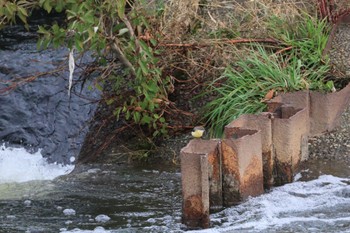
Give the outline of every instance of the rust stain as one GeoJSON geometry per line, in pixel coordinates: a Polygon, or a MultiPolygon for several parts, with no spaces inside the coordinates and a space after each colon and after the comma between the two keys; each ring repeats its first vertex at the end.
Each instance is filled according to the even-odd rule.
{"type": "Polygon", "coordinates": [[[238,204],[241,200],[239,187],[240,179],[238,161],[237,153],[234,150],[230,145],[227,145],[224,141],[222,144],[222,160],[223,190],[223,202],[224,206],[231,206],[235,204],[238,204]]]}
{"type": "Polygon", "coordinates": [[[216,149],[215,151],[209,154],[208,157],[208,161],[210,165],[211,167],[212,165],[212,177],[215,177],[217,180],[217,176],[218,178],[220,174],[219,173],[220,168],[219,170],[219,168],[218,153],[216,149]]]}
{"type": "Polygon", "coordinates": [[[185,200],[185,202],[184,206],[185,210],[188,210],[188,214],[193,217],[196,218],[200,217],[203,213],[203,205],[201,197],[201,195],[192,195],[194,196],[190,196],[189,198],[185,200]]]}
{"type": "Polygon", "coordinates": [[[243,176],[241,180],[240,189],[241,187],[241,195],[243,199],[245,199],[249,196],[256,196],[261,194],[264,192],[263,185],[263,180],[262,165],[261,161],[257,155],[255,155],[251,160],[251,161],[245,171],[243,176]]]}
{"type": "Polygon", "coordinates": [[[220,167],[219,149],[217,147],[213,152],[208,155],[209,171],[209,205],[211,209],[216,208],[219,206],[222,206],[222,187],[220,167]]]}
{"type": "Polygon", "coordinates": [[[273,185],[273,164],[272,151],[270,150],[271,151],[263,152],[262,156],[263,160],[263,170],[264,184],[264,188],[267,189],[271,188],[273,185]]]}
{"type": "Polygon", "coordinates": [[[187,225],[188,227],[193,228],[197,228],[199,227],[204,228],[208,228],[209,226],[209,211],[205,210],[203,204],[202,200],[201,195],[193,195],[184,200],[183,213],[183,223],[187,225]]]}
{"type": "Polygon", "coordinates": [[[287,183],[291,183],[293,180],[293,174],[292,165],[289,163],[282,163],[277,161],[275,162],[274,171],[274,185],[279,186],[287,183]]]}
{"type": "Polygon", "coordinates": [[[238,161],[238,157],[236,153],[233,149],[233,148],[226,144],[227,143],[222,143],[222,151],[223,159],[222,157],[223,172],[225,176],[225,173],[228,173],[232,175],[237,179],[239,179],[239,172],[238,161]]]}

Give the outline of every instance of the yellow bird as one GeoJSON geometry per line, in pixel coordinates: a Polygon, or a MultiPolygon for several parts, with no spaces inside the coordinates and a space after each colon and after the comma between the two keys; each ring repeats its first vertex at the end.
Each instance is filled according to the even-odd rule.
{"type": "Polygon", "coordinates": [[[204,127],[200,126],[196,126],[191,133],[191,135],[195,138],[201,138],[203,135],[205,131],[204,127]]]}

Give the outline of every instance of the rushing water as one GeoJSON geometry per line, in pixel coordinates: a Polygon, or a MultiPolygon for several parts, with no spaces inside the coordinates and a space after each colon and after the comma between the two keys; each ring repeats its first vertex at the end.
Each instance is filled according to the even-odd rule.
{"type": "MultiPolygon", "coordinates": [[[[63,71],[55,75],[45,75],[19,87],[6,95],[0,95],[0,137],[3,141],[0,145],[0,233],[25,232],[80,232],[184,232],[186,228],[181,223],[181,193],[179,168],[159,165],[135,167],[112,165],[96,165],[92,167],[81,167],[73,172],[75,159],[80,149],[86,130],[86,123],[93,114],[95,106],[88,101],[73,94],[70,99],[67,94],[68,72],[63,71]]],[[[280,187],[274,188],[264,195],[250,199],[242,204],[211,215],[211,229],[194,232],[350,232],[350,170],[348,164],[332,162],[332,166],[319,162],[309,163],[309,168],[298,175],[299,181],[280,187]]],[[[14,27],[0,35],[0,88],[6,87],[8,80],[21,77],[30,77],[33,73],[44,72],[54,69],[67,58],[68,51],[64,49],[37,52],[34,41],[35,34],[21,31],[18,27],[14,27]]],[[[98,93],[82,89],[82,95],[98,99],[98,93]]],[[[80,91],[77,85],[72,93],[80,91]]]]}
{"type": "MultiPolygon", "coordinates": [[[[109,165],[90,167],[82,167],[76,172],[53,179],[46,174],[60,175],[70,171],[71,166],[60,166],[49,164],[39,158],[38,154],[31,155],[20,149],[12,150],[8,148],[3,148],[0,157],[5,153],[9,155],[34,156],[33,160],[27,164],[26,181],[19,178],[16,183],[0,176],[0,232],[126,232],[130,233],[137,232],[184,232],[186,227],[181,224],[181,194],[179,169],[175,167],[156,166],[140,167],[109,165]]],[[[339,176],[342,171],[343,178],[330,175],[320,175],[317,179],[312,168],[320,165],[312,166],[298,175],[301,180],[281,187],[274,188],[269,192],[256,198],[251,198],[242,204],[211,215],[212,225],[211,229],[192,232],[210,233],[223,232],[350,232],[350,190],[349,167],[339,163],[334,165],[341,168],[337,172],[339,176]]],[[[24,163],[15,156],[8,156],[18,162],[6,162],[8,166],[15,166],[24,163]]],[[[317,171],[320,173],[326,172],[333,173],[326,169],[317,171]]]]}
{"type": "MultiPolygon", "coordinates": [[[[79,172],[51,180],[52,177],[44,176],[46,180],[41,179],[23,182],[4,182],[0,174],[0,232],[56,232],[72,230],[76,228],[87,230],[92,230],[96,228],[113,229],[113,232],[167,232],[171,230],[180,230],[180,210],[181,204],[179,174],[176,169],[163,167],[144,167],[140,168],[134,167],[105,165],[102,167],[84,168],[79,172]]],[[[27,171],[33,171],[28,173],[27,178],[37,179],[37,169],[59,175],[58,171],[67,172],[71,167],[59,167],[40,162],[40,166],[28,166],[27,171]]],[[[15,152],[9,149],[4,150],[9,154],[15,152]]],[[[22,150],[22,156],[27,155],[22,150]]],[[[17,163],[23,163],[19,159],[17,163]]]]}

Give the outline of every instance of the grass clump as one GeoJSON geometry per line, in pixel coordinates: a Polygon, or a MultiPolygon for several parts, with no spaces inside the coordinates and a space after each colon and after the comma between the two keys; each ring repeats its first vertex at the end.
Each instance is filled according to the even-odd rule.
{"type": "Polygon", "coordinates": [[[328,39],[328,27],[326,21],[319,21],[307,15],[293,28],[289,30],[285,30],[287,23],[276,17],[271,18],[271,32],[280,42],[279,46],[274,46],[264,47],[261,45],[254,45],[247,49],[247,59],[241,59],[227,67],[221,77],[213,81],[211,85],[213,91],[217,97],[206,105],[204,116],[210,129],[211,136],[217,137],[221,137],[224,126],[228,124],[242,114],[255,113],[263,111],[266,107],[265,100],[267,93],[276,92],[289,92],[308,89],[313,89],[329,91],[334,88],[332,81],[326,82],[325,78],[330,69],[329,58],[321,56],[328,39]]]}

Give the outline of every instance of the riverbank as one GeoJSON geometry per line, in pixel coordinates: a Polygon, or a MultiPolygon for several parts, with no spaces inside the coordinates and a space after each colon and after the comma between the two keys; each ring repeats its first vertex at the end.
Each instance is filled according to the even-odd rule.
{"type": "MultiPolygon", "coordinates": [[[[117,163],[144,162],[146,161],[150,163],[161,161],[177,165],[179,161],[178,155],[181,148],[185,146],[191,138],[189,131],[184,130],[175,134],[169,134],[168,138],[159,138],[153,141],[141,132],[140,127],[133,127],[126,124],[122,121],[117,121],[113,114],[114,108],[101,101],[100,106],[90,128],[90,132],[85,142],[79,157],[79,162],[83,163],[88,162],[112,162],[117,163]]],[[[350,36],[350,31],[345,24],[341,24],[335,34],[332,48],[329,52],[331,57],[332,63],[337,71],[333,75],[337,77],[330,77],[337,80],[337,90],[344,86],[349,82],[350,64],[346,62],[348,57],[348,43],[350,36]]],[[[191,98],[177,98],[190,94],[189,89],[184,92],[181,88],[176,95],[174,104],[180,109],[184,109],[193,115],[193,118],[198,118],[198,105],[194,107],[192,101],[185,101],[191,98]]],[[[317,158],[321,152],[315,149],[317,143],[325,148],[323,154],[327,153],[326,148],[332,148],[333,146],[325,143],[321,138],[310,138],[310,159],[317,158]]],[[[293,10],[294,14],[298,14],[298,8],[307,9],[314,7],[314,5],[308,3],[298,4],[292,1],[288,7],[293,10]]],[[[271,10],[279,11],[281,7],[281,4],[271,5],[271,10]]],[[[189,119],[180,122],[187,127],[196,121],[189,122],[189,119]]],[[[252,7],[258,12],[261,6],[253,5],[252,7]]],[[[252,36],[251,32],[244,31],[243,35],[252,36]]],[[[261,28],[261,35],[264,35],[265,29],[261,28]]],[[[230,8],[224,8],[221,10],[227,10],[230,8]]],[[[348,140],[345,136],[342,140],[348,140]]],[[[239,8],[236,13],[239,15],[239,8]]],[[[329,144],[333,141],[329,139],[329,144]]],[[[203,101],[195,101],[203,103],[203,101]]]]}
{"type": "MultiPolygon", "coordinates": [[[[330,174],[342,177],[349,177],[350,175],[350,105],[348,105],[347,109],[344,109],[339,126],[331,132],[324,133],[323,135],[309,138],[309,159],[302,164],[302,171],[303,179],[308,180],[316,178],[320,175],[325,174],[330,174]]],[[[350,22],[346,22],[339,25],[335,33],[331,49],[329,52],[330,57],[333,65],[337,71],[337,78],[342,80],[338,83],[348,84],[350,76],[350,64],[349,60],[350,56],[350,22]]]]}
{"type": "MultiPolygon", "coordinates": [[[[342,160],[347,162],[350,166],[350,106],[345,110],[341,118],[340,125],[333,131],[317,137],[310,138],[309,143],[309,159],[315,159],[342,160]]],[[[347,84],[350,79],[350,31],[350,21],[339,25],[336,31],[330,52],[331,61],[340,76],[336,78],[343,80],[347,84]]]]}

